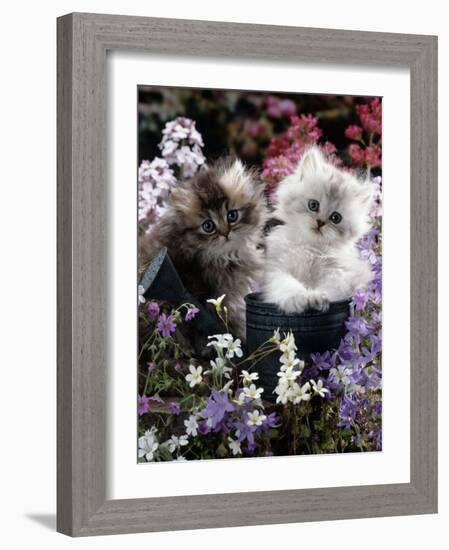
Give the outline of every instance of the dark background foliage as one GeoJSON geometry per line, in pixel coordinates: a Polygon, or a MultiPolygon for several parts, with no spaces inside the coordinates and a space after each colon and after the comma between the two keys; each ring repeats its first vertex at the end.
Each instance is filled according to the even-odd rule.
{"type": "Polygon", "coordinates": [[[318,118],[318,125],[323,131],[323,140],[332,142],[340,152],[345,151],[351,142],[345,136],[345,128],[351,124],[359,124],[359,119],[354,106],[368,102],[370,98],[359,96],[280,93],[268,92],[141,86],[138,91],[139,143],[139,165],[142,160],[151,160],[160,154],[158,146],[165,123],[181,115],[193,119],[204,140],[203,152],[208,162],[228,152],[232,152],[247,163],[260,167],[265,154],[265,150],[272,138],[279,135],[289,127],[292,105],[298,115],[311,113],[318,118]],[[270,100],[273,96],[281,101],[290,100],[283,112],[276,112],[270,106],[270,100]]]}

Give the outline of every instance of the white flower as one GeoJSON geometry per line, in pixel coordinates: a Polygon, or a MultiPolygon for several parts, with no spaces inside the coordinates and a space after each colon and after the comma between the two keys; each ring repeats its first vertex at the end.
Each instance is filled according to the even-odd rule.
{"type": "Polygon", "coordinates": [[[198,428],[198,423],[195,415],[190,415],[188,419],[183,421],[186,428],[186,431],[187,435],[192,435],[190,436],[196,437],[198,434],[197,430],[198,428]]]}
{"type": "Polygon", "coordinates": [[[223,333],[225,334],[219,334],[211,336],[208,336],[208,339],[215,339],[215,341],[212,341],[207,344],[208,346],[212,346],[216,348],[217,349],[226,349],[233,340],[233,336],[232,335],[228,333],[223,333]]]}
{"type": "Polygon", "coordinates": [[[244,370],[242,370],[242,372],[241,376],[243,379],[244,384],[250,384],[250,383],[259,379],[259,375],[257,372],[249,373],[248,371],[244,370]]]}
{"type": "Polygon", "coordinates": [[[234,357],[234,353],[237,357],[242,357],[243,353],[242,349],[241,348],[241,340],[239,339],[235,339],[237,340],[229,341],[227,350],[226,355],[226,357],[230,359],[234,357]]]}
{"type": "Polygon", "coordinates": [[[192,388],[198,385],[202,382],[202,367],[200,366],[196,368],[195,367],[194,365],[189,365],[189,369],[190,373],[185,376],[186,381],[189,382],[189,386],[192,388]]]}
{"type": "Polygon", "coordinates": [[[351,383],[350,375],[352,374],[352,369],[341,365],[336,368],[334,367],[329,371],[329,375],[331,379],[336,383],[340,383],[346,386],[351,383]]]}
{"type": "Polygon", "coordinates": [[[295,352],[286,352],[280,357],[280,361],[282,365],[281,367],[281,371],[292,367],[296,365],[299,365],[301,370],[302,370],[304,366],[304,362],[300,360],[296,357],[295,352]]]}
{"type": "Polygon", "coordinates": [[[302,401],[306,401],[310,400],[311,396],[310,392],[310,385],[308,381],[302,386],[298,385],[300,384],[294,383],[290,391],[289,400],[291,400],[293,404],[297,404],[302,401]]]}
{"type": "Polygon", "coordinates": [[[188,445],[188,436],[186,435],[182,435],[179,437],[172,435],[170,439],[167,441],[169,450],[172,453],[176,450],[180,449],[183,445],[184,446],[188,445]]]}
{"type": "Polygon", "coordinates": [[[222,302],[226,295],[224,294],[219,297],[220,298],[214,299],[208,299],[207,302],[213,304],[217,312],[221,312],[221,306],[222,302]]]}
{"type": "Polygon", "coordinates": [[[262,388],[256,388],[255,384],[251,384],[250,386],[246,386],[243,388],[243,392],[241,393],[239,397],[243,395],[243,397],[247,397],[253,400],[255,400],[260,399],[262,392],[263,394],[264,389],[262,388]]]}
{"type": "Polygon", "coordinates": [[[325,397],[325,393],[329,393],[328,389],[324,387],[323,382],[321,379],[316,382],[312,379],[310,381],[314,394],[320,395],[321,397],[325,397]]]}
{"type": "Polygon", "coordinates": [[[280,382],[277,386],[274,391],[278,396],[276,400],[276,403],[280,403],[284,405],[288,402],[291,388],[290,387],[287,383],[282,383],[281,379],[280,382]]]}
{"type": "Polygon", "coordinates": [[[293,367],[289,367],[284,370],[279,371],[276,375],[280,378],[279,382],[281,383],[285,383],[294,382],[300,375],[302,373],[298,370],[294,370],[293,367]]]}
{"type": "Polygon", "coordinates": [[[144,288],[142,285],[138,285],[138,302],[141,303],[145,303],[146,301],[143,295],[144,293],[144,288]]]}
{"type": "Polygon", "coordinates": [[[179,455],[176,459],[176,461],[187,461],[187,460],[183,455],[179,455]]]}
{"type": "Polygon", "coordinates": [[[233,455],[236,456],[242,453],[240,441],[236,440],[234,440],[230,437],[228,437],[228,441],[229,447],[232,452],[233,455]]]}
{"type": "Polygon", "coordinates": [[[270,342],[277,343],[275,344],[280,344],[280,333],[279,329],[277,329],[273,332],[273,336],[270,338],[270,342]]]}
{"type": "Polygon", "coordinates": [[[153,460],[155,451],[158,449],[159,445],[156,439],[155,435],[157,430],[153,427],[151,430],[147,430],[143,436],[139,438],[138,443],[139,448],[138,453],[138,457],[140,458],[144,457],[149,462],[153,460]]]}
{"type": "Polygon", "coordinates": [[[284,335],[284,339],[280,342],[279,347],[280,351],[283,353],[287,352],[288,353],[292,352],[297,350],[293,333],[291,332],[290,332],[286,335],[284,335]]]}
{"type": "Polygon", "coordinates": [[[145,159],[139,167],[138,176],[138,218],[140,223],[149,224],[148,230],[150,229],[150,225],[156,221],[159,217],[164,208],[163,204],[169,193],[171,188],[176,185],[176,179],[172,170],[165,159],[155,157],[151,163],[145,159]]]}
{"type": "Polygon", "coordinates": [[[228,381],[223,387],[221,391],[226,392],[232,393],[232,390],[230,390],[231,385],[233,384],[233,380],[228,381]]]}
{"type": "Polygon", "coordinates": [[[210,360],[211,370],[206,371],[204,374],[206,374],[210,372],[224,375],[225,378],[230,379],[230,373],[232,373],[232,368],[226,366],[226,361],[225,359],[221,357],[217,357],[215,361],[214,360],[210,360]]]}
{"type": "Polygon", "coordinates": [[[246,423],[249,426],[261,426],[266,417],[264,414],[260,414],[259,410],[255,410],[247,413],[248,419],[246,423]]]}

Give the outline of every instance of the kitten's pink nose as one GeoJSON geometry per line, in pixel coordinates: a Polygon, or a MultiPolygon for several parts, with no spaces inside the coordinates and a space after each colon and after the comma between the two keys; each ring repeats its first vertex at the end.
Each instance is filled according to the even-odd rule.
{"type": "Polygon", "coordinates": [[[324,226],[326,222],[322,221],[321,219],[317,219],[317,223],[318,229],[319,229],[324,226]]]}

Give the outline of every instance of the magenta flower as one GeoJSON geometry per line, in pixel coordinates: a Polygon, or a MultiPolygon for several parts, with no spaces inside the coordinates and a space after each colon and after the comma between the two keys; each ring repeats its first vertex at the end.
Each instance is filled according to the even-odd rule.
{"type": "Polygon", "coordinates": [[[366,163],[370,165],[372,167],[377,167],[381,165],[381,150],[379,146],[374,144],[370,146],[368,146],[365,150],[365,159],[366,163]]]}
{"type": "Polygon", "coordinates": [[[365,161],[365,153],[363,149],[357,144],[351,144],[348,149],[348,153],[351,158],[355,164],[363,164],[365,161]]]}
{"type": "Polygon", "coordinates": [[[363,130],[360,126],[354,125],[350,125],[346,128],[345,132],[345,136],[350,139],[356,140],[360,140],[362,138],[363,130]]]}
{"type": "Polygon", "coordinates": [[[186,313],[185,318],[186,321],[190,321],[190,320],[194,319],[199,312],[199,310],[197,307],[193,306],[194,307],[189,308],[186,313]]]}
{"type": "Polygon", "coordinates": [[[164,337],[168,337],[172,333],[176,332],[176,325],[172,316],[162,313],[159,318],[156,329],[164,337]]]}
{"type": "Polygon", "coordinates": [[[148,304],[147,310],[151,317],[155,318],[158,317],[158,316],[160,312],[160,308],[157,302],[156,302],[153,301],[148,304]]]}
{"type": "Polygon", "coordinates": [[[381,101],[379,98],[375,98],[367,104],[358,105],[356,108],[358,114],[362,125],[367,131],[376,134],[381,135],[382,131],[382,108],[381,101]]]}
{"type": "Polygon", "coordinates": [[[139,416],[141,416],[145,414],[149,411],[149,403],[151,399],[152,398],[145,396],[147,395],[141,395],[143,396],[138,395],[138,412],[139,416]]]}

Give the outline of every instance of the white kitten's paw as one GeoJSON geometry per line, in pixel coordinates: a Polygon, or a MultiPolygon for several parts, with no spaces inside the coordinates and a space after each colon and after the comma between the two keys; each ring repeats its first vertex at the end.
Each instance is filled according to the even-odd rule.
{"type": "Polygon", "coordinates": [[[322,312],[326,312],[329,308],[330,302],[327,294],[317,291],[311,291],[308,295],[307,305],[311,309],[322,312]]]}
{"type": "Polygon", "coordinates": [[[283,300],[281,304],[279,304],[280,308],[286,313],[300,313],[304,312],[307,308],[307,302],[306,298],[303,293],[299,293],[299,294],[291,296],[283,300]]]}

